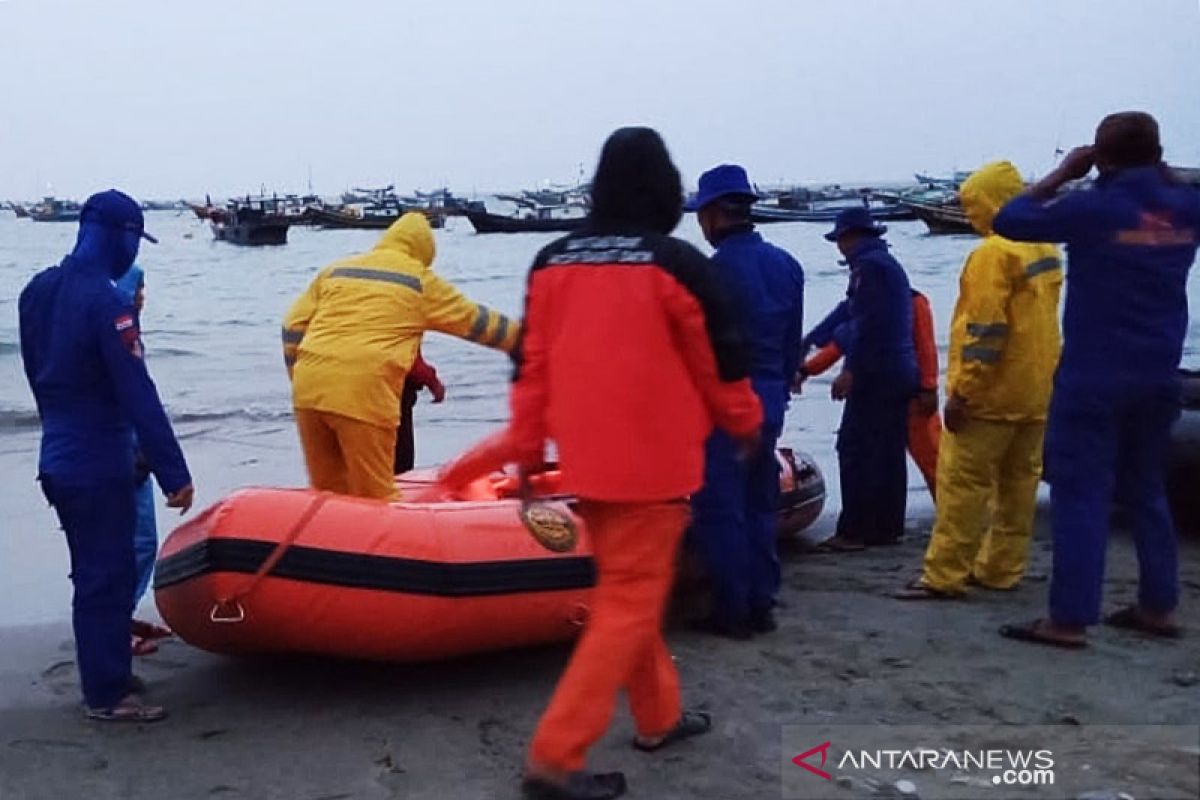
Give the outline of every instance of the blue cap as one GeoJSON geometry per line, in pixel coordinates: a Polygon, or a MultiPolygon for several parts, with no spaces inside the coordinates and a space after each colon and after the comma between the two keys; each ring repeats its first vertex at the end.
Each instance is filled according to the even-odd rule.
{"type": "Polygon", "coordinates": [[[740,165],[723,164],[713,168],[702,174],[699,180],[699,191],[684,204],[684,211],[695,211],[716,200],[726,197],[742,197],[752,202],[758,199],[758,195],[748,178],[746,171],[740,165]]]}
{"type": "Polygon", "coordinates": [[[875,236],[880,236],[888,230],[885,225],[876,224],[866,208],[858,206],[840,211],[835,219],[833,230],[824,235],[825,239],[831,242],[835,241],[847,232],[858,231],[875,236]]]}
{"type": "Polygon", "coordinates": [[[143,212],[138,203],[126,194],[114,189],[93,194],[85,203],[81,211],[80,222],[98,224],[114,228],[135,232],[141,237],[157,245],[158,239],[145,232],[143,212]]]}

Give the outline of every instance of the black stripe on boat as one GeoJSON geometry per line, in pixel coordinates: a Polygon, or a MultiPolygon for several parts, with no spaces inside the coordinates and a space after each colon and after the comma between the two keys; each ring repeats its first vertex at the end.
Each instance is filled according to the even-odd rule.
{"type": "MultiPolygon", "coordinates": [[[[269,574],[274,577],[327,585],[446,597],[498,595],[588,588],[595,584],[594,562],[584,556],[463,563],[443,563],[396,557],[333,551],[303,546],[291,546],[269,574]]],[[[238,539],[210,539],[191,546],[156,563],[154,589],[162,589],[209,573],[226,572],[254,574],[277,546],[274,542],[238,539]]]]}

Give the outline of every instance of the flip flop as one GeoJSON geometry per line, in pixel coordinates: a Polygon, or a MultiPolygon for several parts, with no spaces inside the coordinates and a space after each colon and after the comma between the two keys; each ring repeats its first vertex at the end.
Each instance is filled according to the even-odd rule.
{"type": "Polygon", "coordinates": [[[147,723],[161,721],[167,717],[165,709],[160,706],[145,705],[133,695],[128,695],[117,705],[107,709],[89,708],[85,709],[85,717],[92,720],[108,722],[124,722],[147,723]]]}
{"type": "Polygon", "coordinates": [[[1041,644],[1075,650],[1087,648],[1086,639],[1071,640],[1052,636],[1045,633],[1042,629],[1042,618],[1027,623],[1000,626],[999,632],[1001,636],[1018,641],[1041,644]]]}
{"type": "Polygon", "coordinates": [[[523,788],[525,795],[532,800],[613,800],[626,792],[626,779],[622,772],[598,773],[572,772],[564,783],[559,783],[535,776],[527,776],[524,781],[523,788]]]}
{"type": "Polygon", "coordinates": [[[1104,621],[1107,625],[1121,629],[1130,630],[1162,638],[1180,638],[1182,634],[1182,628],[1174,624],[1160,624],[1147,621],[1140,613],[1136,606],[1127,606],[1105,617],[1104,621]]]}
{"type": "Polygon", "coordinates": [[[173,632],[168,628],[149,622],[135,619],[131,621],[131,634],[146,640],[152,640],[169,638],[173,636],[173,632]]]}
{"type": "Polygon", "coordinates": [[[157,643],[147,638],[136,635],[132,637],[131,648],[131,652],[133,656],[146,656],[158,652],[159,647],[157,643]]]}
{"type": "Polygon", "coordinates": [[[678,723],[658,741],[653,744],[645,744],[635,737],[632,744],[635,749],[648,753],[657,751],[674,743],[710,732],[712,727],[711,717],[708,713],[697,711],[684,711],[678,723]]]}
{"type": "Polygon", "coordinates": [[[835,553],[858,552],[866,550],[866,545],[860,542],[835,535],[835,536],[816,545],[811,552],[823,554],[828,553],[835,553]]]}
{"type": "Polygon", "coordinates": [[[910,601],[927,600],[956,600],[963,599],[962,595],[936,589],[923,583],[918,579],[909,583],[902,589],[891,594],[894,599],[910,601]]]}

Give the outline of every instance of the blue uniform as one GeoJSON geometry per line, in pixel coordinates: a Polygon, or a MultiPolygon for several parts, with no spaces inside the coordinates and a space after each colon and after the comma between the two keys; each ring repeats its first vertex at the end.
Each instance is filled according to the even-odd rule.
{"type": "Polygon", "coordinates": [[[764,241],[748,224],[722,237],[713,258],[726,293],[738,307],[739,320],[751,354],[751,381],[765,411],[760,447],[748,460],[740,461],[734,440],[721,430],[713,433],[706,444],[705,485],[693,498],[692,542],[704,561],[714,587],[710,619],[726,630],[740,628],[771,610],[781,581],[776,545],[779,481],[775,452],[789,398],[790,381],[798,366],[803,327],[803,272],[799,263],[783,250],[764,241]]]}
{"type": "Polygon", "coordinates": [[[1140,567],[1139,604],[1149,612],[1171,612],[1178,603],[1177,543],[1165,496],[1164,475],[1170,431],[1180,409],[1178,371],[1188,319],[1186,280],[1200,241],[1200,191],[1174,183],[1159,166],[1123,170],[1100,178],[1092,191],[1072,192],[1045,203],[1025,195],[1008,203],[995,219],[994,230],[1006,238],[1023,241],[1066,242],[1068,256],[1062,356],[1056,373],[1046,440],[1046,461],[1051,487],[1054,556],[1049,618],[1062,625],[1084,626],[1096,623],[1100,616],[1109,513],[1119,479],[1121,500],[1131,513],[1140,567]]]}
{"type": "Polygon", "coordinates": [[[71,555],[71,577],[74,584],[73,619],[84,700],[91,708],[110,708],[128,693],[130,677],[130,621],[135,583],[133,540],[135,514],[133,437],[135,432],[159,485],[168,495],[192,483],[186,464],[141,356],[140,336],[134,312],[111,282],[127,270],[136,256],[141,217],[136,211],[136,231],[88,221],[85,215],[74,252],[59,265],[38,273],[22,291],[19,301],[21,354],[42,422],[39,470],[43,488],[64,527],[71,555]]]}
{"type": "Polygon", "coordinates": [[[848,296],[804,339],[804,347],[823,347],[833,340],[845,356],[845,367],[853,375],[853,385],[846,402],[837,439],[842,506],[836,531],[842,536],[872,545],[893,542],[903,535],[907,490],[906,450],[909,402],[919,384],[912,328],[912,294],[907,275],[882,238],[871,237],[863,239],[847,259],[851,270],[848,296]]]}

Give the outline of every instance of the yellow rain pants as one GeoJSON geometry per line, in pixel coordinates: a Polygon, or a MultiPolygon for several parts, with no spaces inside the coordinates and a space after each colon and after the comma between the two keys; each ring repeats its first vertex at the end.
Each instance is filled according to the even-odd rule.
{"type": "Polygon", "coordinates": [[[396,428],[379,426],[334,413],[296,407],[294,413],[312,488],[319,490],[381,500],[395,499],[398,495],[393,472],[396,428]]]}
{"type": "Polygon", "coordinates": [[[1001,590],[1015,586],[1024,575],[1032,533],[1038,484],[1041,473],[1045,422],[1009,423],[972,418],[958,434],[943,431],[939,450],[937,518],[925,557],[921,583],[940,592],[963,593],[969,575],[981,585],[1001,590]]]}

